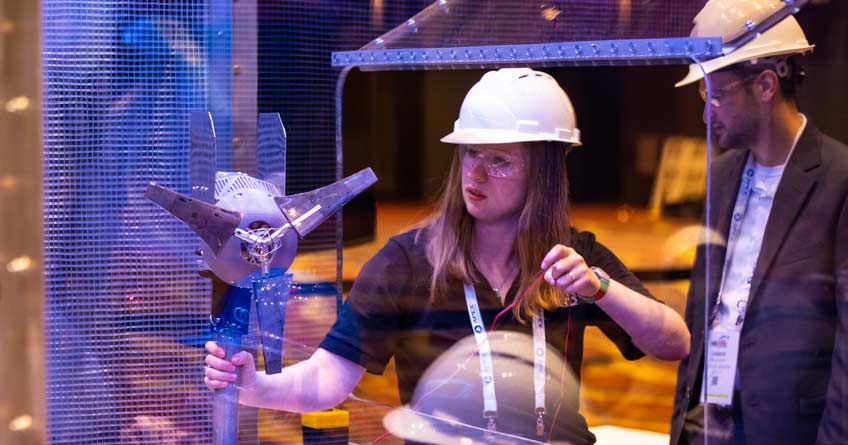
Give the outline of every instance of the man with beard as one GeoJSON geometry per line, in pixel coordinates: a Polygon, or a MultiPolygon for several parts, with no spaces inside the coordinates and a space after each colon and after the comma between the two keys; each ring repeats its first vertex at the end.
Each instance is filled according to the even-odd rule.
{"type": "Polygon", "coordinates": [[[784,6],[775,0],[771,8],[763,8],[761,0],[710,0],[694,21],[693,36],[722,36],[726,55],[691,67],[689,74],[677,86],[698,82],[705,105],[703,118],[721,152],[710,166],[712,190],[705,217],[707,230],[721,235],[721,243],[709,239],[698,249],[686,308],[686,321],[691,333],[691,355],[680,362],[670,444],[844,444],[848,437],[848,209],[848,147],[819,132],[797,108],[795,90],[803,75],[797,58],[812,49],[795,19],[790,15],[745,44],[729,45],[751,23],[762,23],[765,15],[784,6]]]}

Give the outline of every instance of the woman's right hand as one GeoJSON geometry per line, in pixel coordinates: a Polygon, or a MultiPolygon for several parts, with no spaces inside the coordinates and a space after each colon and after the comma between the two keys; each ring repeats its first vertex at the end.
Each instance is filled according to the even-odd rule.
{"type": "Polygon", "coordinates": [[[239,384],[240,388],[250,388],[256,381],[256,371],[252,355],[246,351],[241,351],[233,355],[229,361],[225,359],[225,350],[217,343],[213,341],[208,341],[205,345],[206,350],[210,353],[205,356],[206,365],[204,382],[210,390],[223,389],[227,387],[230,383],[235,382],[238,376],[236,373],[238,367],[241,367],[241,378],[239,384]]]}

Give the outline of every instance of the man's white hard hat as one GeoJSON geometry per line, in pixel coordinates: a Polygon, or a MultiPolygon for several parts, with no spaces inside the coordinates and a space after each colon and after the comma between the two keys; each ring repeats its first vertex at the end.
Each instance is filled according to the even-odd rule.
{"type": "MultiPolygon", "coordinates": [[[[691,37],[721,37],[723,44],[723,56],[703,62],[701,65],[707,74],[738,63],[748,61],[755,63],[770,57],[807,52],[813,49],[814,45],[810,45],[796,19],[790,15],[746,43],[738,47],[727,45],[747,32],[749,28],[757,25],[787,6],[785,2],[778,0],[710,0],[693,20],[694,26],[691,37]]],[[[687,85],[702,79],[704,74],[698,64],[690,64],[688,75],[674,86],[678,87],[687,85]]]]}

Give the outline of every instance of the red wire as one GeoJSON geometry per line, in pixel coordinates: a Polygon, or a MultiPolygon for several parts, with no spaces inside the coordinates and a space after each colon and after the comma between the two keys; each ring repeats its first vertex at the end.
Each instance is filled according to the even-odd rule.
{"type": "Polygon", "coordinates": [[[372,445],[376,444],[380,442],[391,435],[390,431],[386,431],[368,444],[372,445]]]}
{"type": "Polygon", "coordinates": [[[543,276],[545,270],[540,270],[536,275],[530,285],[523,291],[521,295],[514,299],[512,303],[499,312],[494,319],[490,327],[489,332],[493,331],[500,317],[509,310],[513,308],[519,302],[524,299],[531,289],[535,287],[543,276]]]}

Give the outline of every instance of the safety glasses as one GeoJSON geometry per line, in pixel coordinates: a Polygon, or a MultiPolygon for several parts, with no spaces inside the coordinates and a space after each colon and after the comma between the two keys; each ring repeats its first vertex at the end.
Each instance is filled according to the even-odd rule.
{"type": "Polygon", "coordinates": [[[707,95],[705,84],[702,80],[699,85],[699,94],[702,100],[706,103],[708,98],[713,108],[721,108],[722,98],[734,90],[756,78],[759,74],[756,74],[731,82],[721,87],[713,88],[709,97],[707,95]]]}
{"type": "Polygon", "coordinates": [[[463,168],[470,170],[476,165],[478,161],[482,162],[486,172],[489,176],[501,178],[511,177],[525,170],[526,164],[523,160],[517,157],[493,150],[486,150],[477,146],[469,145],[460,146],[460,152],[463,168]]]}

